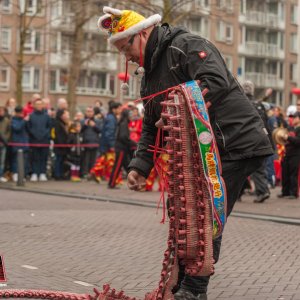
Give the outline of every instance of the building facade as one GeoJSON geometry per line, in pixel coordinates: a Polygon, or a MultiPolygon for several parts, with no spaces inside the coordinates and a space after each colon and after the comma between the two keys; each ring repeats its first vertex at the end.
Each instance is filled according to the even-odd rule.
{"type": "MultiPolygon", "coordinates": [[[[229,68],[240,82],[251,80],[255,84],[257,97],[263,96],[265,90],[270,87],[274,90],[271,101],[285,107],[295,102],[295,98],[290,91],[300,83],[299,52],[300,47],[299,28],[300,8],[299,0],[201,0],[183,1],[178,12],[173,12],[176,23],[187,27],[193,32],[209,39],[220,49],[229,68]]],[[[23,103],[30,99],[32,93],[39,93],[44,97],[50,98],[53,105],[58,97],[66,97],[67,91],[72,50],[75,14],[72,9],[70,0],[53,0],[30,0],[27,8],[29,25],[24,51],[23,88],[24,92],[23,103]]],[[[81,50],[83,60],[77,87],[77,100],[79,107],[92,104],[96,100],[108,101],[112,99],[123,101],[139,98],[139,78],[131,75],[129,83],[130,91],[124,95],[120,90],[120,81],[117,75],[125,70],[125,60],[107,43],[105,34],[96,29],[97,17],[101,14],[100,0],[98,13],[92,15],[84,27],[84,37],[81,50]]],[[[1,0],[0,5],[0,104],[4,103],[7,98],[14,97],[16,90],[16,66],[18,59],[20,12],[25,0],[1,0]]],[[[152,1],[158,12],[163,13],[163,0],[152,1]]],[[[134,73],[135,66],[130,66],[130,73],[134,73]]],[[[132,4],[125,9],[134,8],[132,4]]]]}

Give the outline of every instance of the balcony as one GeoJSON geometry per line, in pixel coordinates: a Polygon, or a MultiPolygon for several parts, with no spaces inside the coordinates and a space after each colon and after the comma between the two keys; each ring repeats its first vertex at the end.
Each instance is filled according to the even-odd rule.
{"type": "Polygon", "coordinates": [[[264,56],[265,54],[265,44],[263,43],[252,41],[250,41],[245,44],[243,44],[239,45],[239,52],[244,54],[247,55],[260,56],[264,56]]]}
{"type": "Polygon", "coordinates": [[[100,69],[113,71],[117,70],[117,64],[118,54],[114,53],[96,53],[90,60],[85,63],[85,66],[88,68],[95,69],[100,69]]]}
{"type": "Polygon", "coordinates": [[[52,17],[51,24],[50,24],[52,28],[55,28],[68,31],[74,31],[75,27],[74,22],[74,15],[73,13],[69,13],[62,16],[60,16],[52,17]]]}
{"type": "Polygon", "coordinates": [[[265,85],[269,87],[279,89],[283,89],[284,87],[284,80],[277,77],[279,76],[272,74],[266,74],[265,79],[265,85]]]}
{"type": "MultiPolygon", "coordinates": [[[[84,66],[89,69],[99,69],[111,71],[115,71],[117,68],[117,54],[113,53],[96,53],[92,58],[84,63],[84,66]]],[[[50,53],[50,65],[54,66],[67,67],[68,67],[71,61],[71,53],[69,52],[61,52],[59,53],[50,53]]]]}
{"type": "MultiPolygon", "coordinates": [[[[78,87],[76,88],[76,92],[78,95],[93,96],[106,96],[110,97],[114,96],[110,90],[97,88],[83,87],[78,87]]],[[[61,87],[56,88],[56,90],[51,90],[50,92],[54,94],[67,94],[68,90],[67,87],[63,86],[59,86],[61,87]]]]}
{"type": "Polygon", "coordinates": [[[274,28],[283,29],[285,28],[285,24],[284,21],[280,20],[280,19],[279,15],[257,11],[248,11],[244,14],[239,15],[239,21],[240,23],[244,23],[248,25],[252,25],[257,26],[274,28]]]}
{"type": "Polygon", "coordinates": [[[265,17],[265,21],[267,26],[270,27],[283,29],[285,28],[285,24],[284,21],[280,20],[279,16],[276,14],[267,13],[265,17]]]}
{"type": "Polygon", "coordinates": [[[247,11],[246,13],[239,16],[239,21],[242,23],[246,23],[250,25],[254,25],[263,26],[265,22],[264,20],[265,16],[265,13],[257,11],[247,11]]]}
{"type": "Polygon", "coordinates": [[[256,56],[270,58],[284,59],[284,50],[280,49],[279,45],[273,44],[267,44],[260,42],[253,41],[249,41],[244,44],[239,45],[239,53],[246,55],[252,56],[256,56]]]}
{"type": "Polygon", "coordinates": [[[93,32],[97,31],[98,27],[97,25],[98,19],[98,17],[94,17],[92,18],[84,25],[84,29],[85,31],[89,31],[93,32]]]}
{"type": "Polygon", "coordinates": [[[245,74],[245,78],[241,79],[241,81],[249,80],[253,82],[254,83],[256,87],[263,88],[272,87],[270,88],[283,89],[284,87],[284,83],[283,79],[280,79],[277,75],[271,74],[262,73],[254,72],[246,72],[245,74]]]}

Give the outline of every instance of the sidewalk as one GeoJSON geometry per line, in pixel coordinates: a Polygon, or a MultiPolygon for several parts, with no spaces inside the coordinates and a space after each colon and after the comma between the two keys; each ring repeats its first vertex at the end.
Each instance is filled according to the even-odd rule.
{"type": "MultiPolygon", "coordinates": [[[[68,181],[53,181],[51,180],[47,182],[38,182],[34,183],[30,182],[26,182],[24,187],[17,187],[15,183],[10,182],[6,183],[0,183],[0,188],[16,190],[49,194],[59,194],[67,196],[73,196],[77,198],[101,200],[102,201],[111,201],[130,204],[153,207],[156,206],[160,198],[160,192],[156,191],[152,192],[135,192],[128,189],[125,182],[119,189],[108,189],[106,182],[97,183],[93,181],[86,181],[75,183],[68,181]]],[[[276,195],[280,193],[280,188],[277,187],[271,190],[271,197],[261,204],[257,204],[253,203],[253,196],[244,195],[242,201],[243,202],[237,202],[234,209],[234,212],[239,213],[245,213],[281,217],[292,218],[300,220],[300,199],[293,200],[276,198],[276,195]]]]}

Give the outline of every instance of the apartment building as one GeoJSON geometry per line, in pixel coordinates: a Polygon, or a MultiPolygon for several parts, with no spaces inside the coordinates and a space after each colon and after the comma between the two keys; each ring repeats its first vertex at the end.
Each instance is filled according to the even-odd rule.
{"type": "Polygon", "coordinates": [[[263,91],[265,88],[270,87],[274,89],[275,93],[273,101],[279,105],[286,106],[295,102],[295,98],[291,93],[291,89],[297,85],[297,73],[298,67],[297,63],[298,55],[297,39],[298,25],[297,13],[298,9],[297,1],[270,1],[248,0],[241,2],[239,21],[240,39],[238,52],[240,61],[239,62],[238,76],[241,80],[248,79],[252,80],[256,85],[259,90],[263,91]]]}
{"type": "MultiPolygon", "coordinates": [[[[30,22],[26,39],[24,55],[23,84],[23,103],[29,100],[33,93],[39,93],[44,97],[50,98],[53,106],[58,98],[67,96],[67,89],[69,77],[74,29],[74,20],[75,14],[72,10],[70,0],[56,0],[52,1],[40,0],[32,0],[28,2],[26,22],[30,22]]],[[[84,61],[81,65],[81,69],[77,87],[77,103],[81,106],[91,105],[96,100],[101,100],[105,103],[113,98],[122,101],[138,98],[138,80],[132,77],[129,82],[130,90],[125,94],[121,92],[118,75],[125,67],[124,58],[120,57],[113,48],[108,45],[105,33],[97,31],[97,24],[98,16],[102,13],[99,5],[99,13],[89,12],[91,16],[84,26],[84,37],[81,52],[84,61]]],[[[10,97],[14,97],[16,93],[16,74],[15,70],[19,51],[19,38],[20,10],[24,4],[24,0],[2,0],[0,4],[0,101],[1,105],[10,97]]]]}
{"type": "MultiPolygon", "coordinates": [[[[177,24],[186,26],[193,32],[209,39],[220,49],[229,68],[240,82],[249,79],[255,83],[257,97],[262,96],[266,88],[271,87],[274,91],[272,101],[279,105],[286,106],[295,101],[295,97],[290,93],[291,89],[299,84],[299,23],[299,0],[195,0],[193,1],[180,1],[181,5],[173,20],[178,19],[177,24]]],[[[48,5],[33,19],[26,47],[25,57],[28,62],[25,67],[23,73],[24,101],[28,99],[33,92],[38,92],[54,101],[59,97],[66,97],[71,53],[72,34],[74,29],[74,17],[69,0],[56,0],[55,5],[48,5]]],[[[120,81],[117,75],[125,70],[125,59],[119,55],[107,44],[105,35],[100,33],[95,27],[97,16],[93,16],[85,26],[84,42],[82,46],[82,56],[86,57],[93,53],[82,65],[77,88],[77,100],[80,106],[91,104],[98,98],[105,102],[111,99],[126,100],[138,98],[139,83],[140,79],[135,76],[130,77],[130,91],[125,96],[120,90],[120,81]]],[[[0,102],[15,94],[15,75],[13,69],[7,62],[16,62],[18,45],[18,18],[17,3],[21,0],[2,0],[0,6],[0,80],[0,102]]],[[[34,14],[43,0],[31,0],[29,13],[34,14]]],[[[152,0],[159,13],[162,13],[163,0],[152,0]]],[[[134,9],[132,2],[126,9],[134,9]]],[[[144,9],[143,14],[152,14],[144,9]]],[[[131,75],[135,67],[131,66],[131,75]]],[[[99,4],[99,15],[102,9],[99,4]]]]}

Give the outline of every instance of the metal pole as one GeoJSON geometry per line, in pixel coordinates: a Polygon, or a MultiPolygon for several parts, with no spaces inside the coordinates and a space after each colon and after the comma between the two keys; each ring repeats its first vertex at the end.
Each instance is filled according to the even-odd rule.
{"type": "Polygon", "coordinates": [[[17,186],[24,186],[24,178],[25,174],[24,165],[24,154],[22,149],[19,149],[17,154],[18,174],[17,186]]]}

